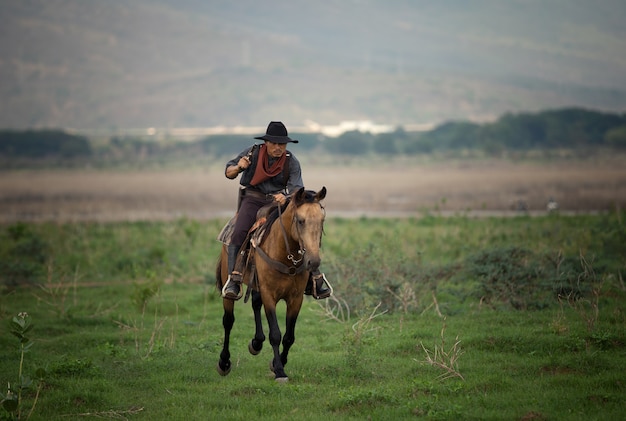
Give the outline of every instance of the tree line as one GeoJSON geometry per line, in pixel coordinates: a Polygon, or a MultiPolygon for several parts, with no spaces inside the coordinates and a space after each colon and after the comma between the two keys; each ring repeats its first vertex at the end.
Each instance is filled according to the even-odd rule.
{"type": "MultiPolygon", "coordinates": [[[[292,137],[299,139],[298,150],[324,152],[336,155],[412,155],[433,153],[438,151],[479,150],[489,155],[496,155],[508,150],[516,151],[538,149],[569,149],[603,147],[626,149],[626,115],[574,108],[531,113],[505,114],[494,122],[481,124],[464,121],[453,121],[444,123],[427,132],[407,132],[400,126],[393,132],[378,134],[364,133],[357,131],[346,132],[337,137],[327,137],[321,134],[309,133],[291,133],[292,137]]],[[[83,161],[124,162],[151,159],[162,160],[203,156],[217,158],[234,155],[254,142],[250,135],[212,135],[193,141],[157,141],[131,137],[112,137],[105,144],[94,147],[88,137],[67,133],[61,130],[30,130],[26,131],[0,131],[0,157],[37,159],[52,158],[83,161]]]]}
{"type": "Polygon", "coordinates": [[[602,147],[626,149],[626,114],[613,114],[574,108],[534,113],[506,114],[493,123],[480,124],[464,121],[444,123],[427,132],[406,132],[400,127],[395,132],[376,135],[364,135],[358,132],[348,132],[337,138],[326,141],[324,146],[333,153],[348,154],[374,152],[380,154],[419,154],[450,150],[475,149],[481,150],[490,155],[496,155],[506,150],[518,150],[602,147]]]}
{"type": "Polygon", "coordinates": [[[68,158],[81,157],[88,157],[92,155],[92,149],[90,141],[87,137],[68,133],[62,130],[48,129],[50,130],[32,130],[20,131],[8,130],[0,131],[0,155],[8,158],[15,157],[39,158],[56,157],[68,158]]]}

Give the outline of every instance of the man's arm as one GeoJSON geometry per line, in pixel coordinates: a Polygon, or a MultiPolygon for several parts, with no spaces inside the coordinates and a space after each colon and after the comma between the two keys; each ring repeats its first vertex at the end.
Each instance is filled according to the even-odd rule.
{"type": "Polygon", "coordinates": [[[251,162],[248,156],[248,150],[242,152],[235,158],[227,162],[225,170],[225,176],[229,179],[234,179],[242,172],[250,166],[251,162]]]}

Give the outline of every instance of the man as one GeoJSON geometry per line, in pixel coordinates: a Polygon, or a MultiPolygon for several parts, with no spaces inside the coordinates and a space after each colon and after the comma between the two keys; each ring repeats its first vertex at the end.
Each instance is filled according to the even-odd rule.
{"type": "MultiPolygon", "coordinates": [[[[257,212],[260,208],[275,201],[282,205],[292,193],[303,187],[300,163],[292,153],[287,150],[287,143],[299,143],[290,138],[286,128],[282,122],[273,121],[267,126],[266,135],[254,138],[264,140],[264,145],[255,145],[241,152],[233,159],[227,162],[225,169],[225,176],[229,179],[234,179],[241,173],[241,185],[239,207],[230,242],[227,248],[229,277],[222,291],[222,297],[236,300],[242,297],[242,274],[234,269],[238,252],[256,219],[257,212]]],[[[312,294],[318,299],[330,297],[331,291],[323,274],[319,274],[310,277],[305,293],[312,294]],[[315,278],[315,289],[312,288],[312,278],[315,278]]]]}

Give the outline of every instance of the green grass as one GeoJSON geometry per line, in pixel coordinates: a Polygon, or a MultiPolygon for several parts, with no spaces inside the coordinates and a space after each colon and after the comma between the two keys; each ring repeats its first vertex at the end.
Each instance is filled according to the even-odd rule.
{"type": "MultiPolygon", "coordinates": [[[[412,220],[327,220],[323,268],[335,287],[336,299],[319,304],[307,298],[296,329],[296,340],[286,368],[290,383],[276,384],[268,368],[271,352],[267,341],[259,357],[248,354],[247,345],[255,330],[250,305],[239,302],[231,342],[233,369],[227,377],[220,377],[215,369],[222,343],[221,301],[212,283],[219,244],[215,239],[224,221],[93,224],[22,224],[0,227],[3,290],[0,301],[0,384],[18,383],[20,341],[9,332],[8,320],[25,310],[35,327],[28,333],[34,344],[24,356],[23,372],[33,379],[39,366],[47,370],[31,420],[102,419],[161,420],[216,419],[401,419],[586,420],[621,419],[624,410],[626,347],[626,292],[622,278],[626,264],[623,214],[593,216],[484,219],[430,217],[412,220]],[[436,351],[442,367],[427,362],[436,351]],[[339,308],[349,311],[350,316],[335,317],[339,308]]],[[[35,383],[23,392],[22,420],[34,404],[35,383]]]]}

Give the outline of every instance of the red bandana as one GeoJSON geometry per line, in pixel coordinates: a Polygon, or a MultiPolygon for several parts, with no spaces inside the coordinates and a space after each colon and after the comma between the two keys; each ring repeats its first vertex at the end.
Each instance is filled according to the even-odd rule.
{"type": "Polygon", "coordinates": [[[256,169],[253,177],[250,183],[253,187],[281,173],[283,169],[287,156],[284,152],[281,157],[274,162],[270,168],[266,145],[264,144],[260,146],[256,169]]]}

